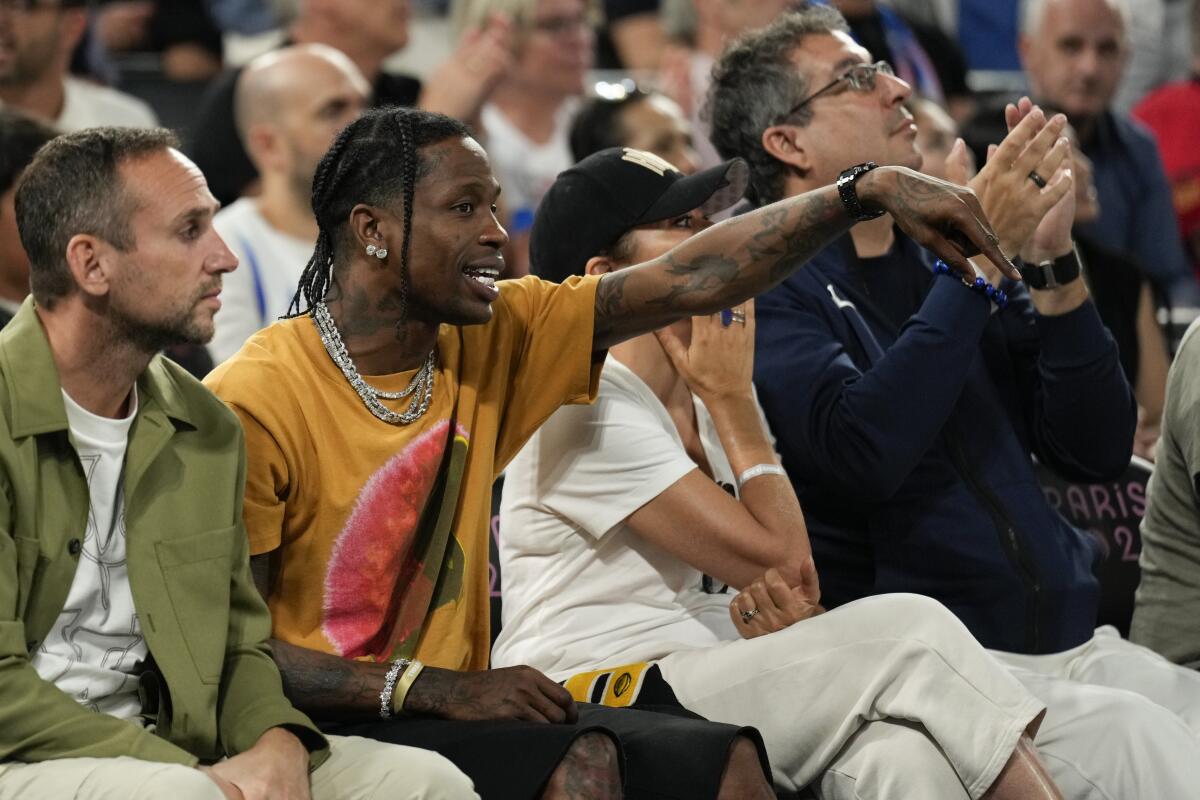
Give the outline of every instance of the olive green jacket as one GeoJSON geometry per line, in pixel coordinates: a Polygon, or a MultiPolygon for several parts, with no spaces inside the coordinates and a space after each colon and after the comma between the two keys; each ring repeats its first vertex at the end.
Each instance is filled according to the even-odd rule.
{"type": "Polygon", "coordinates": [[[45,332],[29,299],[0,335],[0,619],[0,760],[35,762],[56,758],[129,756],[147,760],[191,764],[245,751],[270,727],[286,726],[310,747],[314,766],[327,755],[326,743],[311,722],[285,699],[279,674],[266,644],[271,628],[268,610],[251,580],[242,514],[245,455],[242,430],[234,414],[183,370],[159,355],[138,379],[138,411],[130,433],[124,470],[127,564],[133,598],[152,659],[140,680],[143,711],[153,730],[87,709],[38,675],[29,660],[62,610],[75,572],[89,511],[89,489],[70,437],[58,374],[45,332]]]}

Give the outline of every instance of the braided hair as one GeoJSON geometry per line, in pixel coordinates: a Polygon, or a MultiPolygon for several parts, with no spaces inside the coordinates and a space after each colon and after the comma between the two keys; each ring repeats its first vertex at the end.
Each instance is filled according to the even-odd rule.
{"type": "Polygon", "coordinates": [[[430,167],[420,157],[421,147],[451,138],[471,136],[469,130],[460,122],[444,115],[408,108],[391,107],[370,110],[344,129],[320,162],[314,177],[311,206],[318,226],[318,237],[314,251],[303,272],[289,308],[289,318],[309,313],[315,304],[324,301],[331,284],[335,267],[346,261],[348,249],[353,246],[348,231],[349,213],[357,203],[388,207],[399,200],[403,203],[403,242],[400,249],[400,284],[401,322],[406,314],[412,217],[415,185],[430,167]]]}

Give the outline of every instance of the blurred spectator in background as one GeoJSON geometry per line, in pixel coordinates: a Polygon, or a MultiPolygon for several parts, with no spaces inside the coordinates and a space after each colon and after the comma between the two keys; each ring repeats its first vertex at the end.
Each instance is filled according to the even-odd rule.
{"type": "Polygon", "coordinates": [[[652,153],[666,160],[687,176],[697,171],[697,156],[694,149],[690,125],[677,103],[657,92],[648,92],[618,84],[610,97],[594,97],[585,101],[573,120],[569,139],[573,159],[576,163],[591,154],[611,147],[624,146],[652,153]]]}
{"type": "Polygon", "coordinates": [[[1134,108],[1133,115],[1151,129],[1157,141],[1167,175],[1172,184],[1174,205],[1181,233],[1188,251],[1194,273],[1200,276],[1200,0],[1191,0],[1189,25],[1192,53],[1192,74],[1190,78],[1163,87],[1147,97],[1134,108]]]}
{"type": "MultiPolygon", "coordinates": [[[[917,129],[916,146],[922,157],[922,172],[948,181],[947,160],[958,138],[958,130],[954,121],[943,107],[929,99],[913,96],[905,104],[913,116],[917,129]]],[[[968,169],[973,175],[976,166],[972,163],[968,169]]]]}
{"type": "Polygon", "coordinates": [[[61,131],[68,132],[95,126],[149,127],[156,125],[155,115],[145,103],[128,95],[71,76],[68,71],[73,51],[82,38],[87,25],[86,1],[82,0],[0,0],[0,104],[11,105],[54,124],[61,131]]]}
{"type": "Polygon", "coordinates": [[[909,20],[891,6],[871,0],[831,0],[830,4],[842,13],[850,27],[851,35],[877,58],[888,61],[898,76],[912,86],[917,93],[946,106],[953,118],[964,119],[974,111],[975,103],[966,81],[966,62],[956,43],[939,28],[933,25],[921,25],[909,20]]]}
{"type": "Polygon", "coordinates": [[[1126,0],[1132,12],[1127,36],[1130,46],[1129,61],[1123,73],[1112,107],[1122,113],[1129,113],[1134,105],[1153,89],[1165,83],[1185,78],[1189,73],[1191,54],[1188,20],[1190,0],[1126,0]]]}
{"type": "Polygon", "coordinates": [[[29,261],[20,240],[15,218],[14,201],[17,181],[39,148],[58,133],[50,127],[11,108],[0,108],[0,327],[7,325],[30,290],[29,275],[29,261]]]}
{"type": "Polygon", "coordinates": [[[1122,0],[1028,0],[1019,47],[1036,101],[1066,113],[1078,133],[1083,152],[1092,159],[1101,209],[1099,218],[1079,230],[1102,245],[1134,256],[1174,306],[1200,307],[1200,290],[1185,257],[1174,221],[1170,189],[1156,145],[1148,132],[1110,107],[1128,55],[1126,34],[1129,9],[1122,0]]]}
{"type": "Polygon", "coordinates": [[[911,22],[921,26],[937,27],[956,42],[970,69],[975,70],[1019,73],[1020,67],[1017,50],[1018,27],[1020,0],[890,0],[890,4],[903,14],[911,22]]]}
{"type": "Polygon", "coordinates": [[[593,61],[594,42],[592,10],[586,0],[463,0],[454,7],[455,25],[466,35],[492,25],[498,13],[512,20],[515,29],[513,65],[496,85],[481,113],[481,128],[493,171],[502,188],[500,203],[511,240],[507,278],[527,274],[528,231],[538,202],[559,173],[572,164],[567,135],[593,61]]]}
{"type": "Polygon", "coordinates": [[[101,2],[94,14],[94,35],[109,53],[151,52],[160,54],[163,73],[167,79],[177,81],[199,81],[214,78],[221,69],[223,52],[221,33],[209,12],[205,0],[118,0],[114,2],[101,2]]]}
{"type": "Polygon", "coordinates": [[[631,71],[651,71],[658,68],[667,39],[660,19],[659,0],[603,0],[604,25],[598,29],[597,50],[597,67],[604,69],[621,69],[631,71]]]}
{"type": "Polygon", "coordinates": [[[1064,132],[1071,139],[1075,185],[1075,224],[1073,235],[1080,258],[1083,274],[1100,317],[1117,343],[1121,365],[1138,403],[1138,420],[1134,442],[1134,454],[1151,461],[1155,460],[1155,449],[1159,436],[1165,397],[1169,359],[1165,337],[1155,317],[1156,303],[1151,283],[1137,262],[1124,253],[1104,246],[1084,230],[1100,217],[1102,207],[1094,178],[1095,168],[1091,160],[1079,149],[1077,134],[1069,125],[1064,132]]]}
{"type": "MultiPolygon", "coordinates": [[[[467,121],[474,120],[483,101],[508,66],[508,38],[510,33],[504,20],[495,20],[486,32],[464,36],[452,58],[433,74],[425,87],[414,77],[384,71],[384,61],[408,43],[409,0],[299,0],[294,20],[288,28],[289,44],[324,44],[339,50],[351,59],[372,87],[371,106],[416,105],[467,121]]],[[[256,192],[257,171],[243,147],[234,120],[234,90],[240,70],[232,70],[216,80],[200,110],[189,148],[191,156],[207,177],[212,193],[225,205],[243,195],[256,192]]]]}
{"type": "Polygon", "coordinates": [[[708,138],[709,124],[700,114],[708,90],[712,65],[727,44],[746,31],[765,26],[799,3],[794,0],[695,0],[690,4],[684,0],[676,0],[666,8],[674,20],[667,28],[681,45],[664,53],[660,78],[663,90],[678,102],[692,123],[696,151],[700,158],[699,168],[714,166],[724,162],[708,138]]]}
{"type": "Polygon", "coordinates": [[[205,0],[205,4],[211,16],[222,32],[251,36],[266,33],[279,27],[280,15],[276,11],[275,4],[269,0],[205,0]]]}
{"type": "Polygon", "coordinates": [[[235,90],[235,116],[240,137],[261,177],[260,196],[242,198],[220,211],[213,220],[215,228],[240,261],[241,268],[225,276],[219,312],[214,317],[215,333],[207,348],[215,364],[234,354],[253,333],[286,313],[317,239],[317,226],[311,206],[312,184],[317,165],[341,129],[355,119],[365,107],[371,88],[352,61],[341,52],[322,44],[294,45],[256,58],[241,73],[235,90]]]}

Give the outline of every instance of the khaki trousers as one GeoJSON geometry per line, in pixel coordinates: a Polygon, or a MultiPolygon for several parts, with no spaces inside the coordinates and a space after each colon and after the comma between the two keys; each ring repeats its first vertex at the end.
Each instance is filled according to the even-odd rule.
{"type": "MultiPolygon", "coordinates": [[[[58,759],[35,763],[0,763],[0,800],[224,800],[224,795],[206,775],[191,767],[121,757],[58,759]]],[[[362,738],[330,736],[331,756],[311,775],[312,800],[479,800],[469,779],[441,755],[426,750],[382,743],[362,738]]]]}

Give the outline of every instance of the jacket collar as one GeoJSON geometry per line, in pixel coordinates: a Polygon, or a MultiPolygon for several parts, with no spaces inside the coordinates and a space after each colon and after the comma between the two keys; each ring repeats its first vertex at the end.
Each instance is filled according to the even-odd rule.
{"type": "MultiPolygon", "coordinates": [[[[7,399],[6,410],[10,433],[14,438],[65,430],[69,428],[61,392],[61,383],[45,331],[34,309],[34,301],[30,296],[0,335],[0,368],[7,379],[3,381],[7,399]]],[[[156,355],[138,380],[139,416],[162,416],[194,426],[190,410],[184,399],[179,387],[163,365],[161,355],[156,355]]]]}

